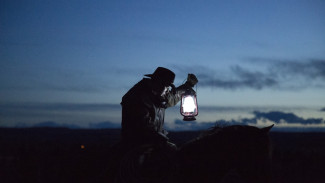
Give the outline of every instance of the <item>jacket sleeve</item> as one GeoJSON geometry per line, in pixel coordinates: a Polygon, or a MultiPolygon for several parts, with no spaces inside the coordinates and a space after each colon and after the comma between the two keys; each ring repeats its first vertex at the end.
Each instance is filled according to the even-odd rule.
{"type": "Polygon", "coordinates": [[[181,85],[175,89],[175,91],[168,92],[166,96],[167,103],[166,106],[169,107],[175,106],[181,99],[183,93],[184,94],[186,90],[187,89],[192,87],[187,83],[186,83],[182,85],[181,85]]]}
{"type": "Polygon", "coordinates": [[[193,74],[188,74],[187,80],[186,82],[175,89],[173,90],[175,91],[170,92],[166,95],[167,99],[166,100],[167,102],[166,107],[170,107],[174,106],[181,100],[182,94],[184,94],[187,89],[190,89],[194,87],[194,85],[198,83],[198,81],[197,77],[193,74]]]}
{"type": "Polygon", "coordinates": [[[154,121],[155,116],[152,116],[150,110],[152,110],[152,106],[150,106],[150,103],[146,103],[146,102],[142,103],[140,102],[136,104],[124,104],[123,107],[125,110],[127,117],[130,117],[135,123],[131,126],[133,126],[133,130],[135,130],[143,136],[150,138],[152,138],[151,140],[165,141],[167,137],[162,134],[159,134],[157,125],[155,123],[155,119],[154,121]]]}
{"type": "Polygon", "coordinates": [[[129,126],[133,126],[134,129],[141,129],[150,130],[154,131],[154,124],[150,123],[154,120],[152,120],[152,116],[150,116],[150,108],[146,105],[140,102],[128,102],[130,103],[125,103],[123,104],[124,116],[129,119],[126,121],[133,121],[133,124],[129,126]]]}

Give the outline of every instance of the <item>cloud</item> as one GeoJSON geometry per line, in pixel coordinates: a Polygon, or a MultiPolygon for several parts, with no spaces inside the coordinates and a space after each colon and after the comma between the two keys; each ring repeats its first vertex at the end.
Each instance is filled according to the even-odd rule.
{"type": "Polygon", "coordinates": [[[168,130],[175,131],[185,131],[190,130],[188,131],[199,130],[204,130],[214,126],[215,124],[215,122],[205,122],[189,121],[175,120],[173,124],[169,125],[166,125],[166,129],[168,130]]]}
{"type": "Polygon", "coordinates": [[[318,59],[314,59],[303,61],[278,60],[264,59],[263,59],[259,58],[261,59],[256,59],[256,61],[260,60],[260,61],[268,63],[271,65],[272,72],[276,72],[280,73],[284,76],[290,75],[293,76],[301,76],[307,78],[315,79],[319,78],[323,80],[325,80],[325,60],[318,59]]]}
{"type": "MultiPolygon", "coordinates": [[[[278,85],[278,81],[275,80],[270,74],[266,74],[262,72],[258,71],[250,71],[243,68],[237,65],[232,67],[231,68],[231,75],[235,78],[216,78],[204,76],[203,80],[200,80],[200,86],[206,86],[220,88],[229,89],[246,88],[261,89],[266,87],[270,87],[278,85]]],[[[203,74],[199,74],[199,76],[201,75],[203,74]]]]}
{"type": "MultiPolygon", "coordinates": [[[[316,128],[311,131],[317,131],[317,127],[323,127],[325,123],[324,119],[320,118],[311,118],[305,119],[298,116],[292,113],[288,113],[276,111],[265,112],[253,111],[254,117],[250,118],[246,118],[226,120],[223,119],[212,122],[185,121],[180,120],[176,120],[172,123],[166,123],[165,126],[167,130],[172,131],[189,131],[206,130],[212,127],[217,126],[241,125],[264,126],[272,124],[277,124],[278,129],[286,130],[291,129],[300,130],[302,129],[298,127],[305,127],[306,130],[313,128],[316,128]]],[[[75,124],[67,123],[58,123],[54,121],[44,121],[39,123],[33,124],[20,122],[13,127],[19,127],[23,128],[30,127],[42,127],[69,128],[73,129],[84,128],[96,129],[113,128],[121,128],[121,124],[118,122],[107,121],[97,122],[92,122],[87,125],[81,126],[75,124]]]]}
{"type": "Polygon", "coordinates": [[[98,129],[113,128],[121,128],[121,124],[120,123],[116,123],[108,121],[104,121],[106,122],[91,123],[89,124],[89,128],[94,129],[98,129]]]}
{"type": "Polygon", "coordinates": [[[256,125],[261,124],[258,122],[261,122],[267,124],[277,124],[286,123],[290,124],[309,125],[318,125],[323,124],[325,123],[324,119],[320,118],[312,118],[304,119],[295,115],[296,114],[290,113],[286,113],[277,111],[265,112],[253,111],[254,117],[252,118],[244,118],[236,120],[233,119],[229,120],[218,120],[214,122],[207,122],[187,121],[175,120],[173,124],[169,124],[167,129],[173,131],[178,131],[187,130],[191,131],[196,130],[205,130],[211,127],[216,126],[242,125],[256,125]]]}
{"type": "Polygon", "coordinates": [[[19,66],[7,66],[3,69],[1,69],[0,73],[2,85],[0,85],[0,91],[33,91],[37,92],[42,91],[49,91],[70,92],[93,93],[98,93],[107,91],[115,87],[109,84],[108,85],[106,79],[108,71],[86,71],[77,69],[59,68],[54,67],[52,68],[42,68],[35,70],[35,68],[28,66],[23,67],[20,63],[19,66]],[[2,81],[2,77],[3,78],[8,78],[2,81]]]}
{"type": "Polygon", "coordinates": [[[325,87],[324,83],[325,79],[325,59],[311,59],[302,61],[296,60],[288,60],[261,58],[250,58],[247,60],[254,64],[266,65],[266,70],[265,74],[271,75],[280,83],[282,83],[282,88],[284,84],[289,87],[296,88],[303,88],[312,87],[323,88],[325,87]]]}
{"type": "Polygon", "coordinates": [[[67,103],[7,103],[5,104],[0,104],[0,111],[8,111],[6,112],[13,111],[96,111],[114,109],[121,109],[120,105],[116,104],[108,104],[102,103],[104,104],[90,103],[83,104],[67,103]]]}
{"type": "Polygon", "coordinates": [[[172,131],[189,131],[206,130],[212,127],[216,126],[220,126],[239,125],[246,125],[251,124],[249,125],[256,124],[256,119],[244,119],[239,121],[235,120],[218,120],[214,122],[205,122],[189,121],[175,120],[173,124],[166,124],[166,129],[172,131]]]}
{"type": "Polygon", "coordinates": [[[321,118],[312,118],[304,119],[300,117],[299,117],[292,113],[287,113],[275,111],[269,112],[262,112],[254,111],[253,114],[254,114],[256,119],[266,119],[278,124],[282,122],[292,123],[309,124],[320,124],[324,123],[324,120],[321,118]]]}
{"type": "MultiPolygon", "coordinates": [[[[45,122],[41,122],[36,124],[30,127],[42,127],[57,128],[65,128],[76,129],[80,128],[80,126],[71,124],[60,124],[53,121],[43,121],[45,122]]],[[[28,125],[22,125],[26,127],[28,125]]]]}
{"type": "Polygon", "coordinates": [[[116,121],[120,121],[120,116],[119,118],[121,107],[119,104],[110,104],[104,103],[100,104],[92,103],[81,104],[69,103],[4,103],[0,105],[0,126],[14,126],[15,123],[22,122],[28,122],[29,124],[33,124],[38,121],[51,121],[53,120],[61,122],[70,123],[81,123],[83,127],[89,123],[87,122],[94,121],[105,121],[110,116],[111,120],[116,121]]]}
{"type": "Polygon", "coordinates": [[[292,90],[293,89],[302,89],[310,87],[319,88],[325,88],[325,60],[319,59],[314,59],[302,61],[296,61],[262,58],[245,58],[248,69],[242,65],[233,65],[229,67],[229,70],[223,71],[211,69],[213,68],[197,65],[199,66],[185,67],[174,66],[172,67],[180,72],[192,72],[196,74],[199,80],[199,86],[206,87],[228,89],[234,90],[235,89],[249,88],[257,90],[267,88],[292,90]],[[248,64],[254,64],[253,66],[248,64]]]}
{"type": "Polygon", "coordinates": [[[89,127],[82,127],[74,124],[62,123],[58,123],[54,121],[42,121],[44,122],[40,122],[33,125],[29,125],[28,123],[20,123],[15,126],[16,128],[20,128],[37,127],[56,128],[63,128],[78,129],[82,128],[97,129],[110,129],[114,128],[114,129],[118,128],[122,128],[121,127],[120,123],[116,123],[108,121],[93,123],[91,123],[87,126],[89,127]]]}
{"type": "Polygon", "coordinates": [[[54,121],[44,121],[32,125],[28,123],[20,122],[18,123],[13,127],[18,128],[49,128],[64,128],[77,129],[81,128],[80,126],[72,124],[66,124],[68,123],[61,124],[54,121]]]}

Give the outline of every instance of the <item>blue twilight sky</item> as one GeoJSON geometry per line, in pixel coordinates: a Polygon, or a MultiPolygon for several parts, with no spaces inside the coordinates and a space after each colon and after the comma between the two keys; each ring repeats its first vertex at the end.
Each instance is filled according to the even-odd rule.
{"type": "MultiPolygon", "coordinates": [[[[200,112],[197,122],[201,123],[219,120],[232,120],[241,121],[246,118],[257,118],[262,116],[255,111],[264,112],[264,117],[257,123],[262,125],[275,120],[265,116],[276,110],[284,114],[293,114],[298,117],[296,122],[286,120],[276,122],[278,126],[301,125],[298,119],[325,118],[325,1],[319,0],[232,0],[222,1],[144,0],[130,1],[94,0],[90,1],[74,0],[0,0],[0,126],[32,125],[44,121],[54,121],[61,124],[72,124],[86,126],[94,123],[108,121],[114,123],[120,123],[120,108],[119,103],[123,94],[146,74],[151,73],[159,66],[167,67],[176,73],[175,85],[181,85],[188,73],[197,74],[199,81],[197,87],[200,112]]],[[[166,122],[172,129],[181,117],[178,113],[178,106],[166,112],[166,122]]],[[[312,124],[317,127],[325,126],[323,122],[312,124]]]]}

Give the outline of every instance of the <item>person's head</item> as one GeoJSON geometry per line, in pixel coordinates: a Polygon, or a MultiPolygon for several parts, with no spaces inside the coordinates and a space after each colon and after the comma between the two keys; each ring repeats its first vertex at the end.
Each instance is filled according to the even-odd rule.
{"type": "Polygon", "coordinates": [[[153,85],[152,85],[154,93],[161,96],[162,95],[166,92],[168,87],[174,87],[173,83],[175,78],[175,73],[170,70],[166,68],[160,67],[158,67],[154,72],[153,74],[147,74],[144,76],[150,77],[152,80],[153,85]]]}

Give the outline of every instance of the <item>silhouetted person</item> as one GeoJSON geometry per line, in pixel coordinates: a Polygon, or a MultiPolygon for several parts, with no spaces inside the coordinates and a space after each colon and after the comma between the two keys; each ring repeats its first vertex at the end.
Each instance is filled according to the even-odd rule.
{"type": "Polygon", "coordinates": [[[125,142],[135,144],[165,144],[176,147],[176,146],[168,141],[167,132],[163,127],[164,123],[165,109],[169,107],[174,106],[181,100],[181,96],[185,91],[185,89],[193,87],[198,81],[195,75],[189,73],[186,83],[176,88],[173,84],[175,77],[174,72],[162,67],[158,67],[153,74],[149,74],[134,86],[123,96],[121,104],[122,106],[122,142],[125,142]]]}

